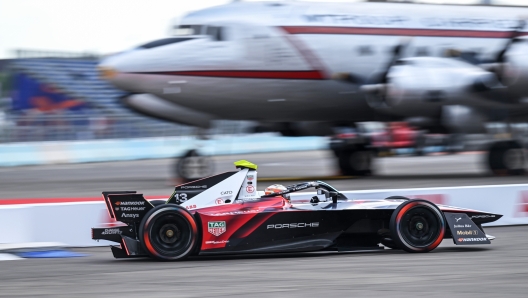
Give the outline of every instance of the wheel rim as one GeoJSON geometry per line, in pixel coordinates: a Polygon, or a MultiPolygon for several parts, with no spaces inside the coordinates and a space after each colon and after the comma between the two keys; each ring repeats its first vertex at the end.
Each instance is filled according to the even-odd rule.
{"type": "Polygon", "coordinates": [[[193,179],[202,178],[209,175],[211,172],[212,167],[211,162],[208,158],[201,156],[192,156],[181,159],[181,172],[182,176],[189,179],[193,179]]]}
{"type": "Polygon", "coordinates": [[[170,213],[168,214],[162,214],[153,220],[151,227],[149,229],[149,236],[153,248],[160,254],[166,256],[176,256],[187,250],[192,240],[192,229],[188,222],[181,216],[177,214],[170,213]]]}
{"type": "Polygon", "coordinates": [[[442,227],[441,222],[436,213],[428,208],[421,206],[417,206],[409,209],[403,216],[400,222],[400,226],[399,230],[404,241],[414,247],[419,248],[428,247],[436,242],[441,232],[442,227]]]}
{"type": "Polygon", "coordinates": [[[524,154],[523,149],[508,149],[504,154],[504,164],[508,170],[516,170],[524,168],[524,154]]]}

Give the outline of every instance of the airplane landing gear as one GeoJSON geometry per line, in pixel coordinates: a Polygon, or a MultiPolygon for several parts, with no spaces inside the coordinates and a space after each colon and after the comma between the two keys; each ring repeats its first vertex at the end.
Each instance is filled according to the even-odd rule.
{"type": "Polygon", "coordinates": [[[195,149],[190,150],[176,162],[175,166],[175,170],[176,176],[182,179],[184,183],[203,178],[213,175],[214,169],[214,164],[213,160],[209,157],[205,156],[201,156],[195,149]]]}
{"type": "Polygon", "coordinates": [[[348,146],[336,152],[335,152],[338,159],[339,167],[343,175],[358,176],[367,176],[372,174],[372,169],[373,151],[369,149],[362,145],[358,145],[354,146],[348,146]]]}
{"type": "Polygon", "coordinates": [[[507,141],[494,142],[488,150],[487,160],[488,166],[493,173],[497,175],[521,175],[525,173],[526,160],[525,156],[524,149],[517,141],[511,140],[507,141]]]}

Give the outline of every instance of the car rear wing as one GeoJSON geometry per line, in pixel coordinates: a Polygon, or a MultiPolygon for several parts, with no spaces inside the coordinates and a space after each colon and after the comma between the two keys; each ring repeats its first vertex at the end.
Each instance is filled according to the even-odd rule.
{"type": "Polygon", "coordinates": [[[109,216],[117,221],[129,224],[130,223],[139,223],[148,211],[149,211],[155,207],[148,201],[144,198],[143,194],[137,194],[136,191],[106,191],[102,193],[105,200],[105,203],[109,213],[109,216]]]}

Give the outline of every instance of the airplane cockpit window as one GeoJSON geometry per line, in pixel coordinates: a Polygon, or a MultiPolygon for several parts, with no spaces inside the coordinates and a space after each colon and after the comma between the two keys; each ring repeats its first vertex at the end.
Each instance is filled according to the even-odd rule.
{"type": "Polygon", "coordinates": [[[206,35],[210,36],[213,41],[222,41],[226,40],[225,31],[224,27],[208,26],[206,30],[206,35]]]}
{"type": "Polygon", "coordinates": [[[205,26],[201,25],[180,25],[175,28],[174,35],[179,36],[198,35],[199,35],[203,34],[203,30],[205,26]]]}
{"type": "Polygon", "coordinates": [[[166,38],[157,40],[138,46],[137,48],[145,49],[149,49],[157,47],[175,43],[180,42],[186,41],[194,38],[187,38],[166,38]]]}

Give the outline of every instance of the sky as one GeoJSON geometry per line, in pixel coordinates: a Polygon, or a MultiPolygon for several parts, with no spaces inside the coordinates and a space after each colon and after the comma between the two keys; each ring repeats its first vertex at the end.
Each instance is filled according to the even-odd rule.
{"type": "MultiPolygon", "coordinates": [[[[98,54],[108,54],[124,50],[146,42],[167,36],[171,25],[179,18],[189,12],[217,5],[227,4],[233,0],[70,0],[0,0],[0,59],[13,58],[15,49],[27,49],[74,52],[88,52],[98,54]]],[[[424,2],[474,3],[481,0],[420,0],[424,2]]],[[[496,0],[493,2],[528,5],[528,0],[496,0]]],[[[359,0],[320,0],[317,2],[354,2],[359,0]]]]}

